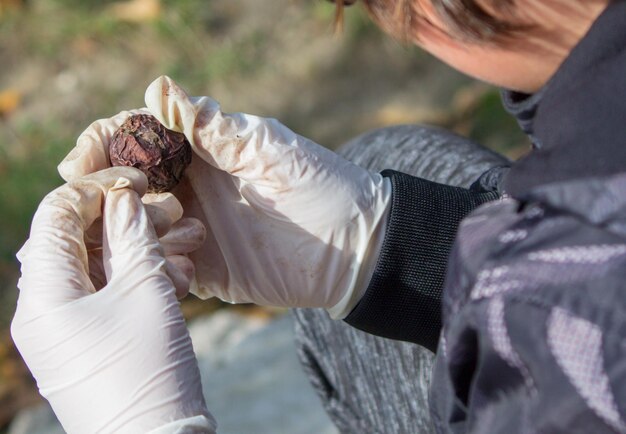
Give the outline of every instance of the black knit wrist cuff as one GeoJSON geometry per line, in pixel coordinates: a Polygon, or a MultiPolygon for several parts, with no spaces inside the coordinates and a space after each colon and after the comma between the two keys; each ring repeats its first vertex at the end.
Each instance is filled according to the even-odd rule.
{"type": "Polygon", "coordinates": [[[448,258],[460,222],[468,213],[481,204],[495,199],[499,196],[494,192],[478,192],[436,183],[386,169],[382,174],[392,180],[392,203],[384,241],[373,277],[363,297],[345,320],[348,324],[369,333],[393,339],[414,342],[435,352],[441,328],[441,296],[448,258]]]}

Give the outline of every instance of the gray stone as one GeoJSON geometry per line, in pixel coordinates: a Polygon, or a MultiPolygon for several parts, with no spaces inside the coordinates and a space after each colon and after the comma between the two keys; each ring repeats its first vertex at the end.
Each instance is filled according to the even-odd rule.
{"type": "Polygon", "coordinates": [[[208,405],[218,422],[218,432],[225,434],[264,433],[311,434],[333,434],[338,432],[325,413],[318,398],[302,371],[296,355],[293,340],[291,317],[283,317],[264,325],[257,319],[242,318],[233,312],[222,311],[204,320],[195,322],[190,328],[201,371],[204,392],[208,405]]]}
{"type": "Polygon", "coordinates": [[[11,423],[8,434],[63,434],[64,430],[57,420],[49,405],[47,403],[37,407],[25,409],[20,412],[11,423]]]}

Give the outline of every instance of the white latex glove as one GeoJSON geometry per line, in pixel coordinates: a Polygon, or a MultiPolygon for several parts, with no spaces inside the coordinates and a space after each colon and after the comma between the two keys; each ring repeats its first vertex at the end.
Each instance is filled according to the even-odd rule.
{"type": "Polygon", "coordinates": [[[139,170],[128,168],[112,168],[92,174],[59,187],[43,199],[34,217],[29,240],[17,255],[23,266],[18,304],[11,328],[13,339],[37,382],[40,392],[49,402],[67,433],[212,433],[216,429],[203,398],[199,372],[191,341],[175,295],[174,285],[166,271],[166,261],[153,226],[139,196],[147,189],[147,180],[139,170]],[[85,232],[102,216],[102,261],[107,284],[98,291],[89,276],[85,232]]]}
{"type": "MultiPolygon", "coordinates": [[[[215,296],[230,302],[251,302],[262,305],[327,308],[334,318],[344,318],[359,301],[369,283],[383,238],[386,219],[390,207],[391,187],[389,180],[357,166],[307,139],[296,134],[277,121],[240,113],[228,114],[221,112],[218,104],[209,97],[191,98],[169,78],[161,77],[152,83],[146,91],[147,109],[168,128],[184,133],[192,145],[195,155],[183,181],[173,192],[183,205],[185,215],[198,218],[207,226],[208,236],[201,248],[189,255],[195,266],[198,286],[193,292],[204,298],[215,296]]],[[[84,141],[60,166],[60,172],[79,175],[108,166],[108,137],[100,133],[99,140],[84,141]]]]}
{"type": "MultiPolygon", "coordinates": [[[[206,237],[205,227],[197,218],[183,218],[183,209],[179,201],[170,193],[146,194],[141,198],[159,237],[166,256],[168,273],[176,285],[178,298],[183,298],[195,284],[195,268],[193,262],[185,255],[201,247],[206,237]]],[[[110,137],[126,118],[132,114],[147,113],[145,110],[124,111],[112,118],[94,122],[79,138],[76,147],[65,159],[58,169],[64,180],[69,182],[90,173],[110,167],[108,156],[108,145],[110,137]],[[78,160],[73,159],[77,151],[87,148],[91,151],[83,153],[78,160]],[[106,149],[101,145],[106,140],[106,149]]],[[[97,219],[86,235],[86,243],[88,252],[90,277],[97,290],[106,283],[102,266],[101,221],[97,219]]]]}

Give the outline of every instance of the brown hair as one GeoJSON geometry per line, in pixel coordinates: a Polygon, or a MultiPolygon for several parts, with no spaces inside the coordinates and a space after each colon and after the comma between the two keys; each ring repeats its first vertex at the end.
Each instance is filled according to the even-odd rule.
{"type": "Polygon", "coordinates": [[[528,45],[550,51],[560,44],[567,46],[568,37],[572,36],[566,29],[560,28],[555,31],[555,27],[543,21],[546,17],[554,23],[565,20],[586,19],[593,3],[606,4],[617,0],[527,0],[523,1],[515,0],[329,0],[336,3],[336,22],[341,23],[344,7],[360,2],[374,21],[385,31],[398,39],[407,42],[416,42],[428,31],[442,33],[462,41],[496,45],[509,45],[512,41],[517,47],[528,45]],[[443,23],[444,29],[429,20],[423,9],[423,4],[429,4],[436,12],[443,23]]]}
{"type": "MultiPolygon", "coordinates": [[[[427,0],[431,3],[454,37],[464,40],[486,42],[492,42],[508,38],[517,32],[527,27],[520,24],[516,24],[506,18],[514,19],[515,5],[515,0],[491,0],[494,5],[493,10],[488,10],[482,5],[480,0],[427,0]]],[[[419,0],[360,0],[369,14],[378,25],[395,37],[404,41],[408,41],[416,37],[416,27],[420,25],[435,26],[425,18],[419,0]]],[[[336,14],[335,19],[337,27],[341,28],[344,7],[354,4],[358,0],[329,0],[336,4],[336,14]]]]}

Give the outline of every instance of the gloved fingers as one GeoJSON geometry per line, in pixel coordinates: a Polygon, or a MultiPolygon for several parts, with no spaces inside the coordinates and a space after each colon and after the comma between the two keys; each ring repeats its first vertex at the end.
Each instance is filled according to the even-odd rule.
{"type": "MultiPolygon", "coordinates": [[[[170,193],[149,193],[142,196],[142,201],[146,206],[146,210],[158,236],[163,236],[169,231],[173,224],[181,218],[183,213],[183,208],[177,198],[170,193]]],[[[85,243],[88,250],[102,247],[102,218],[98,217],[94,222],[87,230],[85,234],[85,243]]]]}
{"type": "Polygon", "coordinates": [[[256,185],[262,185],[277,189],[283,189],[301,177],[310,167],[311,161],[304,161],[308,151],[298,145],[305,140],[274,119],[268,119],[240,113],[227,114],[222,112],[217,102],[208,97],[191,98],[169,77],[161,76],[148,86],[145,96],[145,101],[149,111],[165,126],[170,129],[183,132],[191,144],[195,152],[204,160],[217,168],[256,185]]]}
{"type": "Polygon", "coordinates": [[[199,220],[195,218],[184,218],[173,224],[168,233],[161,237],[160,241],[167,256],[172,255],[177,255],[189,253],[196,250],[202,246],[206,237],[206,229],[203,223],[199,220]]]}
{"type": "Polygon", "coordinates": [[[151,205],[159,208],[167,214],[169,219],[172,224],[179,220],[183,215],[183,208],[179,200],[171,193],[166,192],[164,193],[147,193],[142,198],[142,202],[147,205],[151,205]]]}
{"type": "Polygon", "coordinates": [[[76,145],[58,166],[58,171],[62,178],[68,182],[94,172],[102,170],[110,166],[109,154],[108,150],[111,137],[123,122],[132,114],[144,113],[148,113],[146,109],[136,109],[138,110],[123,111],[112,117],[95,121],[78,137],[76,145]]]}
{"type": "Polygon", "coordinates": [[[149,216],[155,228],[157,235],[160,237],[164,235],[169,231],[173,224],[179,220],[183,214],[183,207],[176,197],[172,193],[148,193],[142,197],[142,201],[145,205],[149,216]]]}
{"type": "Polygon", "coordinates": [[[35,213],[31,229],[30,238],[18,254],[18,258],[22,264],[22,275],[19,285],[22,292],[27,292],[37,297],[40,306],[50,308],[96,291],[89,277],[88,257],[84,239],[85,232],[101,214],[102,203],[107,192],[120,181],[142,194],[147,189],[147,180],[144,174],[134,168],[118,167],[94,173],[61,186],[46,196],[35,213]]]}
{"type": "MultiPolygon", "coordinates": [[[[215,291],[231,286],[234,282],[231,274],[233,266],[246,266],[242,263],[230,264],[226,262],[222,248],[225,243],[236,251],[243,246],[229,236],[231,232],[243,237],[258,221],[259,216],[254,213],[249,213],[249,208],[243,203],[238,191],[239,180],[225,172],[209,165],[196,158],[188,169],[187,174],[173,192],[184,204],[186,218],[196,218],[202,223],[205,230],[204,241],[199,249],[191,251],[186,255],[193,261],[196,271],[191,292],[203,299],[216,295],[215,291]],[[216,237],[225,242],[221,244],[216,237]]],[[[248,241],[253,237],[247,237],[248,241]]]]}
{"type": "Polygon", "coordinates": [[[171,256],[167,256],[166,268],[168,276],[170,277],[176,290],[176,295],[179,300],[187,296],[190,290],[190,286],[195,276],[195,267],[192,261],[184,255],[173,255],[171,256]]]}
{"type": "Polygon", "coordinates": [[[91,226],[96,219],[102,215],[102,203],[108,191],[114,187],[119,188],[120,183],[141,195],[147,190],[147,178],[141,171],[128,167],[113,167],[90,174],[72,181],[54,190],[44,198],[34,218],[34,224],[37,219],[38,215],[53,211],[59,212],[66,211],[63,213],[78,219],[80,232],[81,235],[91,226]]]}
{"type": "Polygon", "coordinates": [[[162,236],[168,233],[171,228],[173,223],[170,218],[170,216],[167,211],[158,206],[150,204],[144,204],[145,209],[149,219],[153,226],[156,233],[158,237],[162,236]]]}
{"type": "MultiPolygon", "coordinates": [[[[107,277],[103,261],[103,222],[102,218],[98,218],[87,231],[84,238],[88,256],[88,270],[89,278],[94,286],[88,289],[98,291],[105,287],[107,283],[107,277]]],[[[154,207],[150,208],[146,204],[146,210],[157,234],[166,234],[171,226],[171,222],[165,212],[154,207]],[[157,215],[150,214],[156,210],[157,215]]]]}
{"type": "Polygon", "coordinates": [[[127,187],[123,182],[112,188],[109,192],[104,206],[103,225],[103,261],[108,283],[117,278],[123,280],[126,287],[132,288],[138,285],[150,277],[158,277],[162,274],[164,261],[163,250],[160,244],[155,230],[147,211],[138,194],[127,187]]]}

